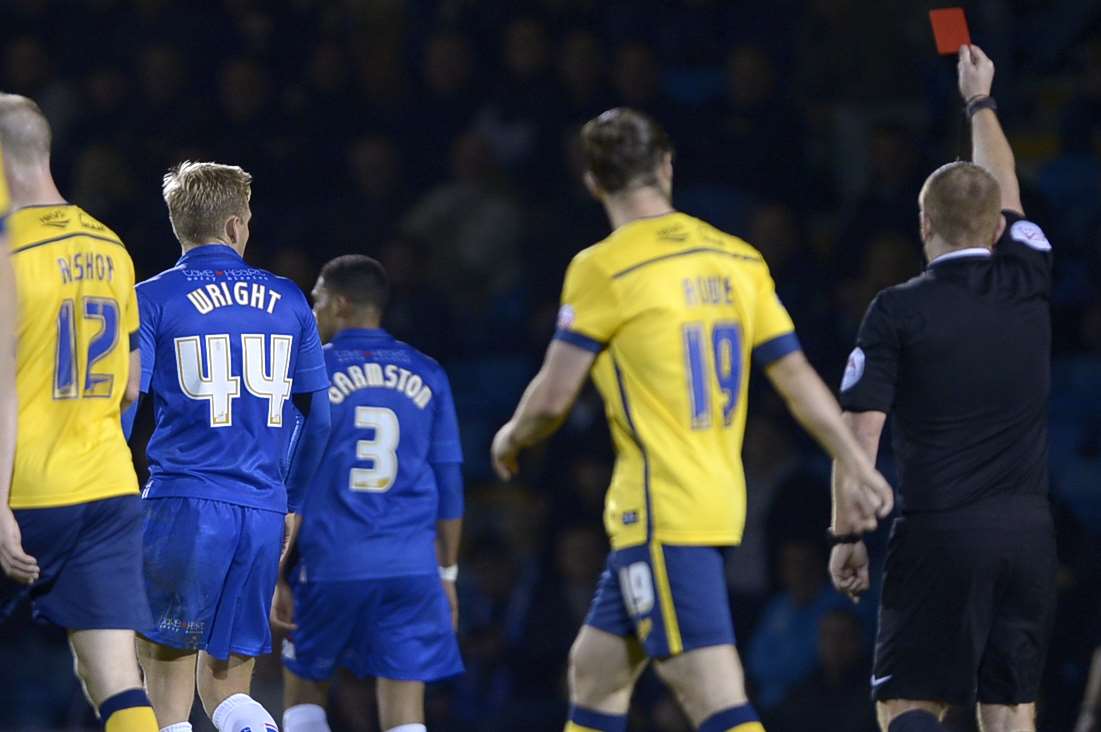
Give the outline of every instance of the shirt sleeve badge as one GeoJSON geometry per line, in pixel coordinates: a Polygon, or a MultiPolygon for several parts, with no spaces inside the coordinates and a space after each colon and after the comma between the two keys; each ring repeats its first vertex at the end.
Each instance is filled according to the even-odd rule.
{"type": "Polygon", "coordinates": [[[865,355],[861,347],[857,347],[850,353],[844,373],[841,386],[841,391],[847,391],[858,383],[861,379],[864,373],[865,367],[865,355]]]}

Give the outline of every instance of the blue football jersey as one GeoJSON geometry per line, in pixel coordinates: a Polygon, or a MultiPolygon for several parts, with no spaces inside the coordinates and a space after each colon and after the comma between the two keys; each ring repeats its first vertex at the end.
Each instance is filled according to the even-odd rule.
{"type": "Polygon", "coordinates": [[[298,425],[292,394],[324,390],[328,385],[316,322],[302,290],[289,280],[249,266],[230,246],[207,244],[188,251],[173,268],[136,286],[141,319],[142,390],[154,399],[155,430],[147,448],[150,477],[142,496],[202,498],[280,512],[287,510],[285,481],[290,443],[298,425]]]}
{"type": "Polygon", "coordinates": [[[321,466],[302,508],[303,522],[298,541],[303,576],[306,581],[364,579],[436,573],[435,530],[439,500],[432,464],[461,463],[462,457],[458,427],[449,382],[440,364],[381,330],[351,329],[338,333],[324,351],[330,382],[331,431],[321,466]]]}

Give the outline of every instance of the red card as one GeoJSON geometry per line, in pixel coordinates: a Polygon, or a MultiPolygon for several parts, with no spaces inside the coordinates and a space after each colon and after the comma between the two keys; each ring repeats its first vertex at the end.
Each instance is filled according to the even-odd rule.
{"type": "Polygon", "coordinates": [[[970,45],[970,37],[964,10],[959,7],[953,7],[930,10],[929,14],[938,53],[942,55],[957,55],[961,46],[970,45]]]}

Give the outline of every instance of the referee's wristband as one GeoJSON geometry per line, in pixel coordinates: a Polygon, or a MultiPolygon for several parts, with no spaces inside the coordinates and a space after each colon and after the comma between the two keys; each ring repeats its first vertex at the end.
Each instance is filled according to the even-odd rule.
{"type": "Polygon", "coordinates": [[[458,564],[445,567],[439,567],[439,575],[442,580],[450,582],[456,582],[458,577],[459,571],[458,564]]]}
{"type": "Polygon", "coordinates": [[[965,117],[969,120],[979,111],[983,109],[989,109],[996,112],[998,107],[993,97],[988,95],[979,95],[967,101],[965,108],[965,117]]]}
{"type": "Polygon", "coordinates": [[[831,529],[826,529],[826,535],[827,541],[831,547],[842,544],[854,544],[863,541],[863,535],[859,533],[842,534],[842,535],[835,534],[831,529]]]}

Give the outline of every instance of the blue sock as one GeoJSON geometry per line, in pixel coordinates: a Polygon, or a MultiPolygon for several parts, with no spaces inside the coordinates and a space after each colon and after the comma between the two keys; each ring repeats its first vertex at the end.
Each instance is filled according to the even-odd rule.
{"type": "Polygon", "coordinates": [[[564,732],[625,732],[627,724],[626,715],[615,715],[598,712],[571,704],[569,720],[564,732]]]}
{"type": "Polygon", "coordinates": [[[721,711],[708,718],[700,726],[697,732],[763,732],[764,728],[760,724],[755,710],[749,703],[736,707],[732,707],[721,711]]]}
{"type": "Polygon", "coordinates": [[[888,727],[888,732],[944,732],[945,728],[940,723],[935,716],[928,712],[920,710],[911,710],[895,718],[888,727]]]}

